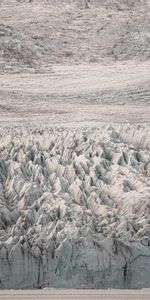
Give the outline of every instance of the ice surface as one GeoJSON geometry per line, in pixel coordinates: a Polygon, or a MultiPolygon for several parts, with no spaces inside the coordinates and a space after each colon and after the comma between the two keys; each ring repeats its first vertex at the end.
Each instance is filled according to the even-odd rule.
{"type": "Polygon", "coordinates": [[[73,288],[78,287],[105,288],[109,287],[126,288],[132,288],[149,287],[150,266],[149,262],[150,252],[150,217],[149,213],[150,189],[150,125],[105,125],[94,128],[65,128],[57,127],[24,128],[16,127],[3,129],[0,133],[0,179],[1,183],[0,196],[0,288],[30,288],[44,286],[73,288]]]}

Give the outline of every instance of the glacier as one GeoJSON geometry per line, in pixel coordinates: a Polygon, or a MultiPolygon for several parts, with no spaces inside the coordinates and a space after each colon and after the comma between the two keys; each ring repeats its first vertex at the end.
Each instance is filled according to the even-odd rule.
{"type": "Polygon", "coordinates": [[[35,288],[42,288],[46,287],[61,288],[137,288],[150,287],[150,150],[150,124],[133,125],[129,124],[102,124],[97,127],[67,128],[63,127],[33,126],[20,127],[22,126],[6,127],[0,129],[0,289],[35,288]]]}

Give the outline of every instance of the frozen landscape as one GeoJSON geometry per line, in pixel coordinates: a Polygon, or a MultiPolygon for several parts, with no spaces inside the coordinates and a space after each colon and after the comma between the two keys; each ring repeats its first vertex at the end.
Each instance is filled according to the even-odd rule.
{"type": "MultiPolygon", "coordinates": [[[[126,289],[150,288],[150,107],[150,1],[146,0],[133,1],[121,0],[112,1],[108,0],[75,1],[1,0],[0,5],[0,182],[0,289],[30,289],[50,287],[54,288],[103,289],[107,288],[126,289]]],[[[100,293],[104,294],[102,299],[129,299],[128,290],[126,296],[118,296],[119,291],[111,295],[95,291],[88,297],[95,299],[99,299],[100,293]]],[[[131,296],[132,299],[149,299],[149,290],[145,290],[131,296]]],[[[53,299],[70,299],[77,299],[77,295],[65,296],[53,295],[53,299]]],[[[22,297],[18,295],[7,294],[3,290],[2,299],[22,297]]],[[[79,291],[79,298],[88,299],[86,295],[79,291]]],[[[53,293],[45,289],[43,293],[53,293]]],[[[37,299],[39,294],[33,294],[37,299]]],[[[45,294],[44,299],[49,296],[45,294]]]]}
{"type": "Polygon", "coordinates": [[[9,288],[18,287],[22,288],[51,286],[55,287],[84,288],[88,287],[95,288],[136,288],[149,287],[150,264],[149,229],[150,163],[149,159],[150,143],[150,134],[149,127],[142,125],[109,125],[103,124],[98,127],[69,129],[61,127],[22,128],[18,127],[11,129],[2,129],[0,133],[1,153],[0,175],[1,181],[1,232],[1,241],[0,248],[1,266],[0,271],[2,288],[9,288]]]}

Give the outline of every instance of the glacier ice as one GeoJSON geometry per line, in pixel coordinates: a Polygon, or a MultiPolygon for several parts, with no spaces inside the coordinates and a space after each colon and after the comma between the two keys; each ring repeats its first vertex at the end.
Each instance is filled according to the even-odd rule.
{"type": "Polygon", "coordinates": [[[0,130],[0,288],[36,288],[48,286],[52,287],[83,288],[131,288],[150,287],[150,146],[150,125],[102,125],[97,128],[81,128],[45,127],[25,128],[17,127],[0,130]]]}

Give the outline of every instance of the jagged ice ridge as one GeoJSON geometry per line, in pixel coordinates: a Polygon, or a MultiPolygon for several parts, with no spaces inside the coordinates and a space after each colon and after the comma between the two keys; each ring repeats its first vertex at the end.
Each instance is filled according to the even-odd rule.
{"type": "Polygon", "coordinates": [[[66,128],[60,127],[14,128],[3,128],[0,132],[0,288],[31,288],[48,286],[53,287],[82,288],[86,287],[95,288],[130,288],[149,287],[150,264],[150,125],[101,125],[97,128],[66,128]]]}

